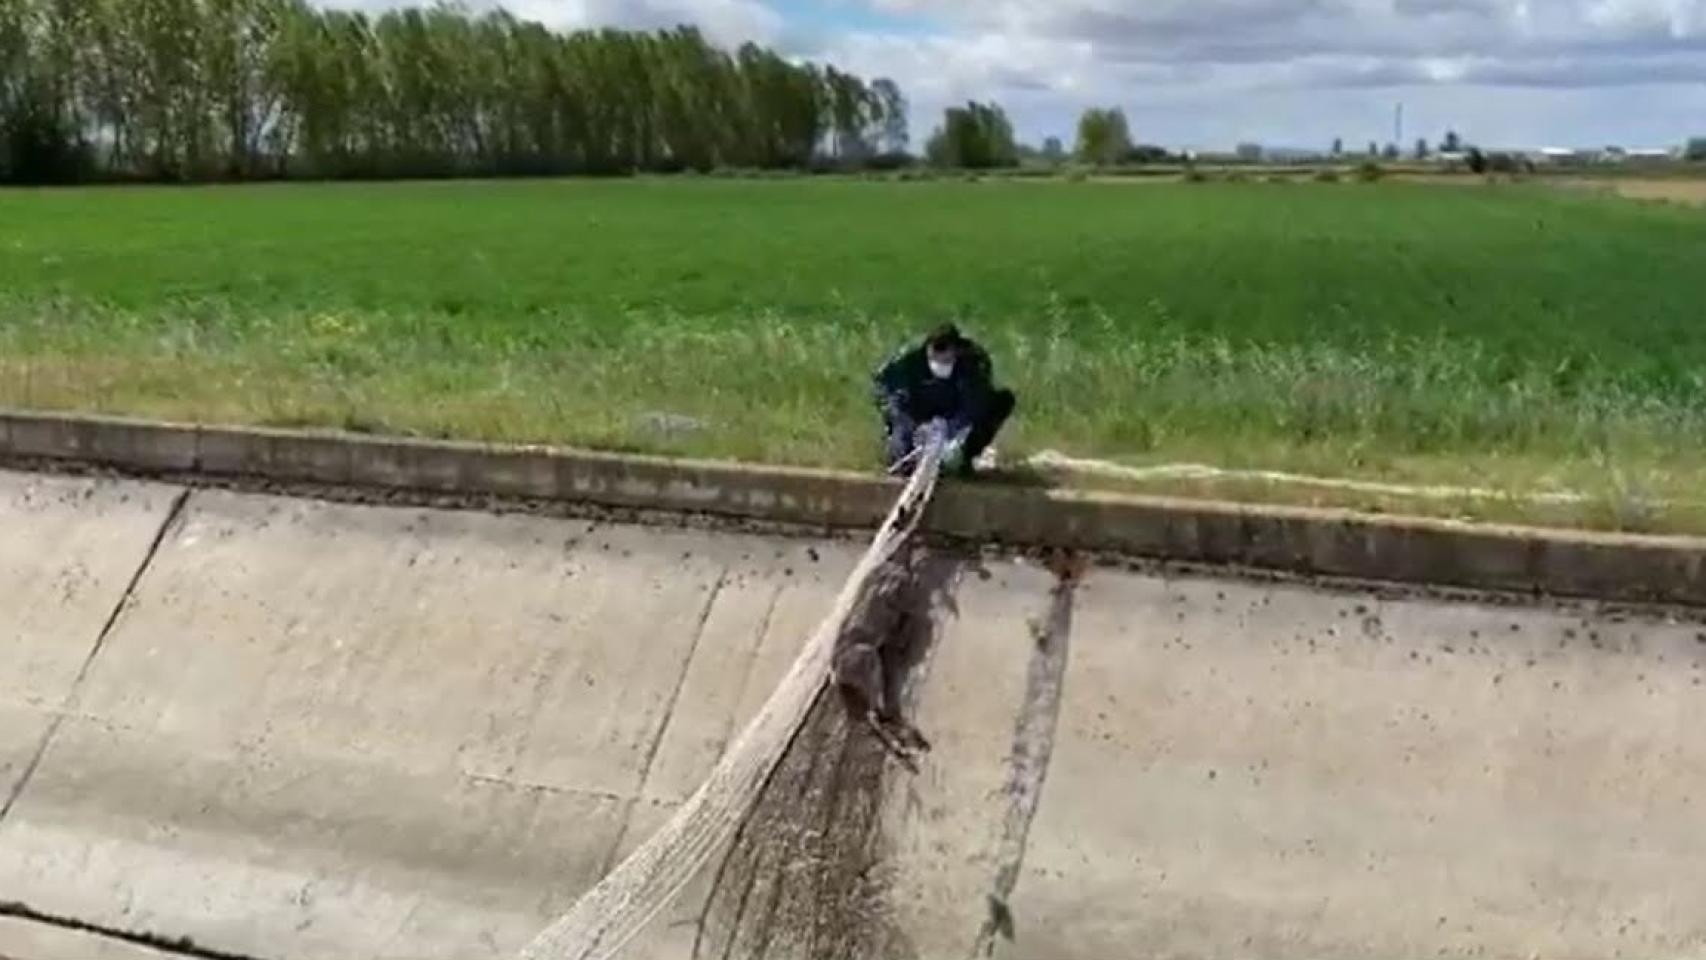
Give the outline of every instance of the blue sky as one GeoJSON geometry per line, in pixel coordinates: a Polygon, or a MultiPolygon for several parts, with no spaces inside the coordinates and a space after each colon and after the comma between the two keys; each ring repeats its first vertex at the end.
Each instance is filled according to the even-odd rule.
{"type": "MultiPolygon", "coordinates": [[[[971,98],[998,100],[1008,109],[1022,138],[1070,137],[1078,111],[1091,105],[1123,107],[1137,139],[1173,146],[1220,147],[1243,141],[1322,147],[1338,136],[1355,145],[1391,139],[1395,104],[1405,103],[1406,143],[1453,129],[1488,146],[1661,146],[1706,133],[1706,0],[511,0],[512,12],[559,27],[699,25],[715,41],[731,45],[750,39],[865,75],[894,77],[912,101],[915,139],[925,135],[945,105],[971,98]]],[[[322,0],[343,5],[380,9],[403,0],[322,0]]]]}
{"type": "Polygon", "coordinates": [[[829,35],[860,32],[909,36],[941,34],[941,27],[927,13],[883,8],[871,3],[848,0],[774,0],[768,5],[792,28],[829,35]]]}

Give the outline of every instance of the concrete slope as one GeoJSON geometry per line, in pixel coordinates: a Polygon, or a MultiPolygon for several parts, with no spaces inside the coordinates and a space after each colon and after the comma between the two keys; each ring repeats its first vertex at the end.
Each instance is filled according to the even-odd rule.
{"type": "Polygon", "coordinates": [[[0,476],[0,638],[3,668],[0,672],[0,809],[9,808],[37,759],[38,746],[68,697],[171,509],[173,492],[161,487],[136,485],[100,486],[84,483],[28,481],[0,476]]]}
{"type": "MultiPolygon", "coordinates": [[[[905,701],[936,749],[914,778],[825,701],[731,849],[635,945],[634,956],[1101,956],[1682,955],[1706,952],[1706,848],[1696,798],[1706,798],[1705,633],[1654,617],[1371,595],[1096,569],[1075,587],[1025,563],[943,556],[928,565],[905,701]]],[[[16,929],[70,926],[189,942],[192,951],[258,958],[496,957],[511,953],[652,830],[698,783],[796,654],[856,559],[857,544],[404,508],[375,508],[135,484],[0,474],[0,785],[12,799],[0,821],[0,902],[21,918],[0,926],[0,956],[41,960],[46,939],[16,929]]]]}

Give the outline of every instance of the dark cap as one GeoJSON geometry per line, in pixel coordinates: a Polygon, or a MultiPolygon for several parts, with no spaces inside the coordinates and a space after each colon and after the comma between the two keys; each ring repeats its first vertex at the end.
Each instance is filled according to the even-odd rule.
{"type": "Polygon", "coordinates": [[[951,350],[957,350],[964,344],[964,338],[955,324],[951,323],[945,323],[933,330],[927,338],[927,346],[932,351],[939,352],[951,350]]]}

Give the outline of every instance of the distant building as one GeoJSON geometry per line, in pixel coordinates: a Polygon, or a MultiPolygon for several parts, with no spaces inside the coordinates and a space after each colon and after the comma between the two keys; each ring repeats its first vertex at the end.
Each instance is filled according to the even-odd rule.
{"type": "Polygon", "coordinates": [[[1628,148],[1616,145],[1612,145],[1597,151],[1582,151],[1587,157],[1588,162],[1605,165],[1617,165],[1629,163],[1644,163],[1665,162],[1676,159],[1679,155],[1674,148],[1628,148]]]}
{"type": "MultiPolygon", "coordinates": [[[[1644,163],[1650,164],[1678,161],[1683,154],[1680,148],[1634,148],[1612,145],[1601,148],[1582,148],[1554,147],[1503,149],[1488,148],[1483,150],[1485,156],[1505,155],[1535,167],[1567,168],[1644,163]]],[[[1436,164],[1449,168],[1458,168],[1468,164],[1468,150],[1442,151],[1433,154],[1430,158],[1436,164]]]]}
{"type": "Polygon", "coordinates": [[[1266,162],[1277,164],[1303,164],[1320,162],[1331,158],[1321,150],[1316,149],[1289,147],[1263,147],[1263,157],[1266,162]]]}
{"type": "Polygon", "coordinates": [[[1596,150],[1588,150],[1559,147],[1544,147],[1537,150],[1521,151],[1513,151],[1518,155],[1523,156],[1537,166],[1587,166],[1601,162],[1601,152],[1596,150]]]}
{"type": "Polygon", "coordinates": [[[1240,162],[1238,154],[1222,150],[1198,149],[1183,150],[1180,155],[1188,162],[1200,163],[1206,165],[1228,165],[1240,162]]]}

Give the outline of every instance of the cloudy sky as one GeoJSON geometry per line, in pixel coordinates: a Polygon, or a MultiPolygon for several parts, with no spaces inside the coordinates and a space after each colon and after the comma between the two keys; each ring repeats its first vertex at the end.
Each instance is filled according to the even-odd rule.
{"type": "MultiPolygon", "coordinates": [[[[1217,147],[1248,139],[1275,145],[1321,146],[1340,136],[1350,145],[1392,139],[1396,104],[1404,103],[1406,147],[1420,135],[1435,141],[1450,127],[1487,146],[1669,145],[1706,132],[1706,0],[511,0],[504,5],[517,14],[561,27],[600,25],[647,27],[693,22],[721,43],[757,40],[792,54],[830,61],[865,76],[891,75],[913,101],[915,135],[923,135],[946,102],[994,98],[1006,106],[1023,138],[1070,137],[1077,112],[1088,104],[1124,107],[1137,139],[1174,146],[1217,147]]],[[[323,0],[343,6],[382,8],[394,0],[323,0]]]]}

